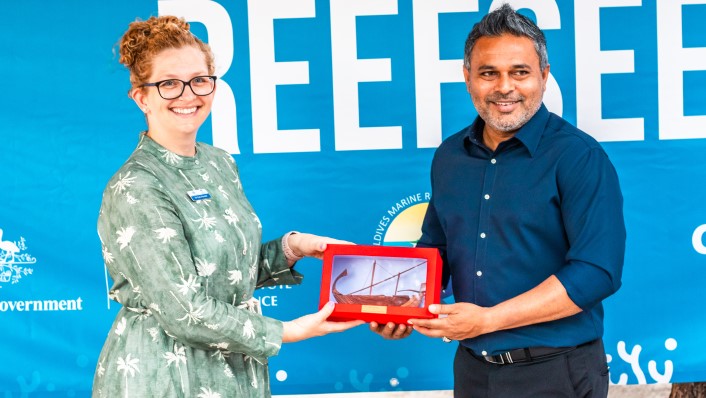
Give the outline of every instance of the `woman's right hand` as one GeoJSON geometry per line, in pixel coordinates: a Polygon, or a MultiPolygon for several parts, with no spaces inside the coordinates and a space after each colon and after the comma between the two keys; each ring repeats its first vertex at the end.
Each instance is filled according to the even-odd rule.
{"type": "Polygon", "coordinates": [[[328,316],[332,313],[335,305],[330,301],[317,313],[307,315],[288,322],[283,322],[283,343],[289,343],[304,340],[313,337],[322,336],[331,333],[341,332],[360,325],[365,322],[361,320],[338,322],[327,321],[328,316]]]}

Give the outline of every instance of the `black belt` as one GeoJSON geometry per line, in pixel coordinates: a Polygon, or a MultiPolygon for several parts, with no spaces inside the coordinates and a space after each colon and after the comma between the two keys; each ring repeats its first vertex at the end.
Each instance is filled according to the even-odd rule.
{"type": "Polygon", "coordinates": [[[532,362],[532,361],[544,359],[562,354],[573,350],[581,346],[587,345],[595,341],[588,342],[579,346],[565,347],[536,347],[517,349],[506,352],[496,355],[478,355],[470,349],[462,345],[460,345],[472,355],[487,362],[500,365],[518,363],[532,362]]]}

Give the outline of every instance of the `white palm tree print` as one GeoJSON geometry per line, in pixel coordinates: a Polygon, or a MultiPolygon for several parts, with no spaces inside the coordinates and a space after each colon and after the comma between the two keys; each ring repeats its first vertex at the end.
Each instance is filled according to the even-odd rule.
{"type": "Polygon", "coordinates": [[[105,369],[103,365],[103,361],[100,361],[98,364],[97,374],[101,377],[105,374],[105,369]]]}
{"type": "Polygon", "coordinates": [[[214,233],[214,237],[215,239],[218,243],[222,243],[225,242],[225,238],[221,235],[219,231],[215,231],[214,233]]]}
{"type": "Polygon", "coordinates": [[[131,358],[131,354],[128,353],[124,359],[119,357],[117,361],[118,366],[116,370],[124,372],[125,378],[125,386],[126,384],[125,393],[125,397],[128,397],[128,379],[127,377],[129,372],[131,377],[134,377],[136,371],[139,373],[139,369],[136,364],[139,362],[139,358],[131,358]]]}
{"type": "Polygon", "coordinates": [[[135,181],[136,177],[130,177],[131,171],[128,171],[124,177],[121,172],[119,175],[118,181],[110,186],[113,190],[113,194],[121,193],[131,186],[134,181],[135,181]]]}
{"type": "Polygon", "coordinates": [[[206,277],[206,295],[208,298],[208,291],[209,281],[208,277],[212,275],[217,269],[216,264],[208,262],[207,260],[196,257],[196,266],[198,274],[202,276],[206,277]]]}
{"type": "Polygon", "coordinates": [[[127,324],[126,322],[126,318],[123,317],[118,323],[116,326],[115,331],[116,334],[120,336],[124,333],[127,324]]]}
{"type": "Polygon", "coordinates": [[[167,361],[167,368],[173,364],[175,365],[179,373],[181,381],[181,387],[183,393],[184,391],[184,381],[182,371],[180,365],[181,363],[186,364],[187,359],[185,353],[185,349],[183,346],[179,347],[175,344],[173,348],[173,352],[165,352],[163,356],[167,361]]]}
{"type": "Polygon", "coordinates": [[[128,192],[125,196],[127,203],[131,205],[135,204],[139,202],[139,200],[137,199],[128,192]]]}
{"type": "Polygon", "coordinates": [[[238,225],[239,219],[237,215],[232,209],[233,208],[229,208],[225,210],[223,217],[227,220],[229,225],[234,225],[241,238],[241,242],[243,243],[243,247],[242,254],[245,255],[247,254],[247,250],[246,239],[244,234],[242,230],[238,225]]]}
{"type": "Polygon", "coordinates": [[[249,267],[249,275],[250,279],[255,279],[257,272],[257,265],[258,264],[254,263],[249,267]]]}
{"type": "Polygon", "coordinates": [[[210,387],[201,387],[201,393],[197,394],[197,398],[221,398],[221,394],[216,392],[212,391],[210,387]]]}
{"type": "Polygon", "coordinates": [[[245,337],[249,339],[251,339],[255,337],[255,332],[253,324],[251,320],[247,319],[244,324],[243,327],[243,337],[245,337]]]}
{"type": "Polygon", "coordinates": [[[227,342],[223,342],[219,343],[210,343],[209,346],[215,348],[219,351],[223,351],[228,349],[228,345],[229,346],[227,342]]]}
{"type": "Polygon", "coordinates": [[[229,197],[228,193],[225,191],[222,185],[219,185],[218,187],[218,191],[223,195],[225,199],[228,199],[229,197]]]}
{"type": "Polygon", "coordinates": [[[163,240],[162,241],[162,243],[166,244],[166,243],[170,242],[171,238],[172,238],[178,235],[177,234],[175,230],[171,228],[167,227],[163,227],[155,230],[154,231],[157,235],[157,239],[163,240]]]}
{"type": "Polygon", "coordinates": [[[133,235],[134,235],[135,231],[134,227],[128,226],[121,229],[117,231],[118,236],[117,241],[120,245],[120,250],[122,250],[129,245],[133,235]]]}
{"type": "Polygon", "coordinates": [[[202,217],[196,219],[192,219],[192,221],[197,222],[199,222],[199,229],[203,228],[209,230],[216,224],[216,220],[215,217],[209,217],[205,209],[203,211],[203,216],[200,216],[202,217]]]}
{"type": "Polygon", "coordinates": [[[187,310],[182,306],[187,313],[181,318],[176,319],[179,321],[187,320],[189,326],[193,323],[197,324],[201,323],[202,318],[204,314],[204,310],[202,308],[194,309],[192,303],[188,303],[189,309],[187,310]]]}
{"type": "Polygon", "coordinates": [[[103,246],[102,250],[102,254],[105,262],[107,264],[111,264],[114,260],[114,256],[108,250],[106,246],[103,246]]]}
{"type": "Polygon", "coordinates": [[[232,270],[228,271],[229,275],[228,279],[232,282],[229,284],[233,285],[238,283],[243,280],[242,279],[242,273],[240,270],[236,269],[237,270],[232,270]]]}
{"type": "Polygon", "coordinates": [[[236,225],[238,218],[235,214],[231,208],[229,208],[225,210],[225,212],[224,217],[230,225],[236,225]]]}
{"type": "Polygon", "coordinates": [[[227,157],[229,158],[223,158],[224,161],[228,167],[229,171],[234,175],[234,179],[230,180],[234,183],[238,184],[238,187],[241,188],[239,178],[236,172],[233,167],[230,166],[235,163],[234,159],[231,157],[227,157]]]}
{"type": "Polygon", "coordinates": [[[189,291],[196,292],[197,288],[201,286],[194,274],[189,274],[188,280],[181,278],[182,283],[177,285],[178,290],[182,295],[186,295],[189,291]]]}
{"type": "Polygon", "coordinates": [[[196,257],[196,267],[199,275],[207,277],[211,275],[215,272],[217,268],[216,264],[208,262],[207,260],[196,257]]]}
{"type": "Polygon", "coordinates": [[[151,327],[153,328],[148,328],[147,331],[150,335],[152,338],[152,342],[156,342],[158,341],[157,339],[159,332],[159,330],[155,327],[151,327]]]}
{"type": "Polygon", "coordinates": [[[175,230],[171,228],[167,227],[158,209],[155,205],[155,211],[158,216],[163,227],[153,231],[157,234],[157,238],[162,240],[162,243],[166,244],[166,243],[170,242],[171,238],[175,237],[177,234],[175,230]]]}
{"type": "Polygon", "coordinates": [[[124,227],[117,231],[118,237],[116,241],[120,244],[120,251],[127,247],[132,254],[139,268],[141,269],[140,263],[135,254],[133,250],[128,246],[131,240],[136,231],[133,226],[127,226],[129,227],[124,227]]]}
{"type": "Polygon", "coordinates": [[[172,152],[165,149],[160,149],[160,152],[162,152],[162,157],[167,163],[172,164],[176,164],[182,161],[182,158],[178,155],[172,152]]]}

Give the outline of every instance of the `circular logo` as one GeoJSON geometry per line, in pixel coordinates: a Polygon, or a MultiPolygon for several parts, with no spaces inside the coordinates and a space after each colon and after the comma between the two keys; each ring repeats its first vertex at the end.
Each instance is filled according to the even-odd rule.
{"type": "Polygon", "coordinates": [[[373,239],[375,245],[392,246],[399,246],[414,247],[421,236],[421,228],[428,205],[430,197],[430,193],[419,193],[405,197],[400,200],[388,209],[386,214],[380,219],[376,230],[373,239]]]}

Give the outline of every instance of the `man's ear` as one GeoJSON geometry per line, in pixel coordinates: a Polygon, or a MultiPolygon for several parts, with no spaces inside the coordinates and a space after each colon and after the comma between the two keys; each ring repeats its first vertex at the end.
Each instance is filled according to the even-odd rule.
{"type": "Polygon", "coordinates": [[[467,91],[470,95],[470,71],[465,66],[462,66],[462,67],[464,78],[465,83],[467,91]]]}
{"type": "Polygon", "coordinates": [[[550,66],[548,63],[544,70],[542,70],[541,74],[543,82],[543,92],[547,91],[546,90],[546,85],[547,83],[550,70],[550,66]]]}

